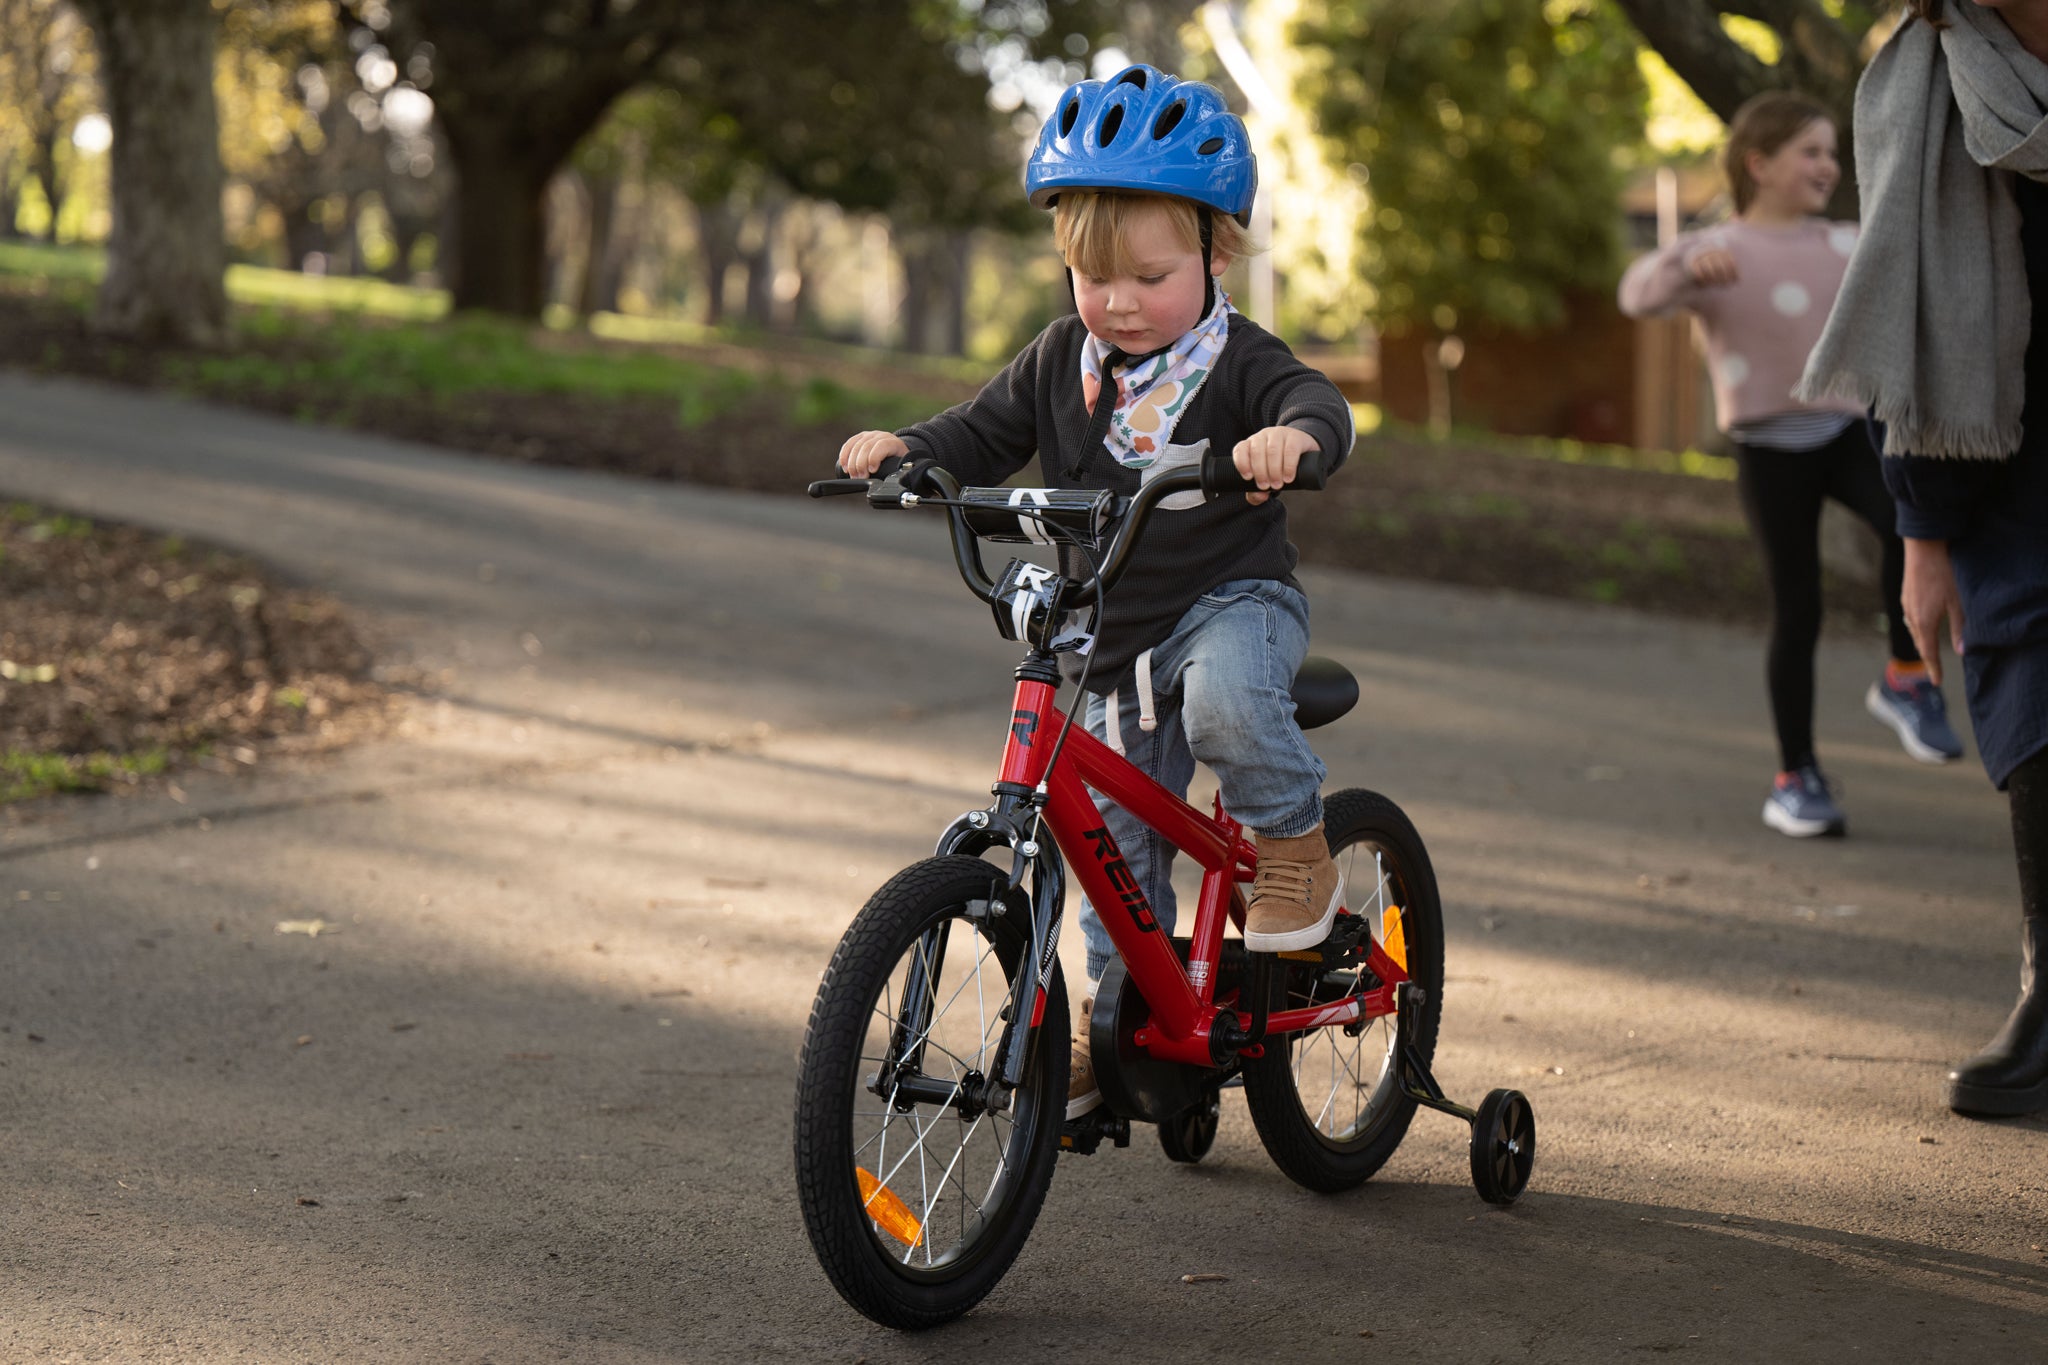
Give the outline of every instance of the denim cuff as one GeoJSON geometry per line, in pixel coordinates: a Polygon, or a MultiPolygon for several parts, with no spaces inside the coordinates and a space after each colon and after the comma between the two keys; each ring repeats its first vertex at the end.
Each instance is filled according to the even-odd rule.
{"type": "Polygon", "coordinates": [[[1254,831],[1258,835],[1271,839],[1296,838],[1309,834],[1324,822],[1324,810],[1321,798],[1318,793],[1304,806],[1292,816],[1270,828],[1254,831]]]}

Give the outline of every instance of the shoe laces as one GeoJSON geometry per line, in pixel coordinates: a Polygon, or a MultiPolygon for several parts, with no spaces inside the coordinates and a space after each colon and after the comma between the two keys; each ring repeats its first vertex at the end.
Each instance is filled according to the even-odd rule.
{"type": "Polygon", "coordinates": [[[1314,867],[1310,863],[1284,859],[1266,858],[1260,860],[1254,880],[1253,899],[1267,897],[1296,902],[1305,907],[1311,903],[1314,867]]]}

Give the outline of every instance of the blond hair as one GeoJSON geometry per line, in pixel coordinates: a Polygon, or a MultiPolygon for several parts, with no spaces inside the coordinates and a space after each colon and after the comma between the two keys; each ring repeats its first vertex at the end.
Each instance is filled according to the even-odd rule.
{"type": "MultiPolygon", "coordinates": [[[[1150,213],[1163,213],[1178,244],[1193,254],[1201,251],[1199,206],[1187,199],[1170,195],[1113,191],[1062,191],[1054,210],[1055,244],[1067,266],[1081,275],[1099,279],[1137,273],[1128,245],[1129,233],[1136,220],[1150,213]]],[[[1213,258],[1234,260],[1262,250],[1232,216],[1211,209],[1213,258]]]]}

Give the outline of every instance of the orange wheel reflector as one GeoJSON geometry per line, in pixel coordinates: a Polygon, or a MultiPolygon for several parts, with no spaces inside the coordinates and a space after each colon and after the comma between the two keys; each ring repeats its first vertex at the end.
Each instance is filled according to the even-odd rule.
{"type": "Polygon", "coordinates": [[[918,1247],[922,1238],[922,1225],[905,1203],[864,1168],[857,1167],[856,1172],[864,1207],[873,1222],[881,1229],[910,1247],[918,1247]]]}
{"type": "Polygon", "coordinates": [[[1408,967],[1402,912],[1400,907],[1390,905],[1384,913],[1382,927],[1382,948],[1405,972],[1408,967]]]}

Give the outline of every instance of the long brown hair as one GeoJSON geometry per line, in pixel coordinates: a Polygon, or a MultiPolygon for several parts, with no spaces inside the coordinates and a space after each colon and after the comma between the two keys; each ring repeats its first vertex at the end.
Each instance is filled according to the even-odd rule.
{"type": "MultiPolygon", "coordinates": [[[[1816,120],[1834,120],[1831,111],[1811,97],[1788,91],[1770,91],[1751,98],[1738,109],[1730,124],[1721,159],[1738,214],[1746,211],[1755,197],[1757,187],[1746,166],[1752,151],[1769,157],[1816,120]]],[[[1918,0],[1938,4],[1940,0],[1918,0]]]]}

